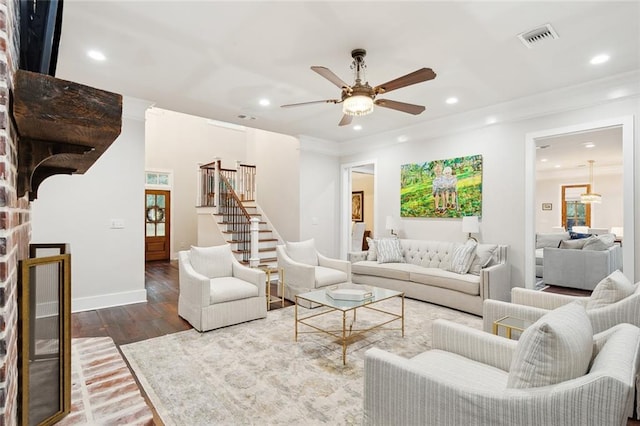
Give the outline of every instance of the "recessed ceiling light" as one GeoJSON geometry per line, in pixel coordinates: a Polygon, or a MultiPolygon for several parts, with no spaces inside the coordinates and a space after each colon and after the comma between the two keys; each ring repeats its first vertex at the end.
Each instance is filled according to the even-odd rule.
{"type": "Polygon", "coordinates": [[[458,103],[458,98],[454,97],[449,97],[451,98],[446,99],[446,103],[449,104],[454,104],[458,103]]]}
{"type": "Polygon", "coordinates": [[[547,162],[549,160],[547,158],[543,158],[539,161],[543,162],[547,162]]]}
{"type": "Polygon", "coordinates": [[[90,58],[95,60],[98,61],[102,61],[106,60],[106,56],[101,52],[96,50],[89,50],[87,53],[87,54],[90,58]]]}
{"type": "Polygon", "coordinates": [[[270,103],[269,99],[264,98],[259,100],[259,104],[262,106],[269,106],[270,104],[270,103]]]}
{"type": "Polygon", "coordinates": [[[397,138],[398,143],[399,142],[404,142],[408,141],[409,138],[405,135],[402,135],[397,138]]]}
{"type": "Polygon", "coordinates": [[[610,59],[609,55],[604,54],[600,54],[593,57],[590,61],[591,64],[594,65],[601,64],[606,62],[610,59]]]}
{"type": "Polygon", "coordinates": [[[560,164],[557,164],[553,167],[558,168],[562,167],[561,166],[560,164]]]}
{"type": "Polygon", "coordinates": [[[594,148],[595,146],[596,145],[592,142],[587,142],[583,144],[585,148],[594,148]]]}
{"type": "Polygon", "coordinates": [[[497,121],[498,120],[494,117],[488,117],[486,120],[486,124],[488,125],[495,124],[497,121]]]}
{"type": "Polygon", "coordinates": [[[362,126],[360,125],[355,125],[354,124],[353,129],[357,131],[362,130],[362,126]]]}

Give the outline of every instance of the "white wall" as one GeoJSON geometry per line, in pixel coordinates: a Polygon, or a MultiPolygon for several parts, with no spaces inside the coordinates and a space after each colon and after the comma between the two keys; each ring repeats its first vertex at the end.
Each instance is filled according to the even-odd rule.
{"type": "MultiPolygon", "coordinates": [[[[365,152],[343,156],[340,160],[343,164],[369,159],[377,159],[376,175],[379,183],[376,195],[378,199],[375,226],[379,229],[384,227],[384,218],[388,215],[399,216],[400,200],[400,168],[402,164],[478,154],[483,155],[483,210],[481,225],[480,241],[510,245],[509,258],[512,268],[512,286],[524,286],[525,229],[524,224],[525,140],[528,133],[580,123],[635,114],[635,142],[640,141],[638,119],[640,106],[636,98],[625,100],[613,101],[609,103],[510,123],[496,124],[475,130],[403,143],[374,148],[365,152]]],[[[441,219],[403,218],[400,237],[437,240],[464,241],[466,235],[461,232],[461,221],[457,219],[441,219]]],[[[635,251],[635,277],[640,276],[640,250],[635,251]]],[[[636,185],[634,210],[638,212],[640,185],[636,185]]],[[[640,173],[640,150],[635,151],[635,168],[640,173]]],[[[635,215],[636,239],[640,228],[640,215],[635,215]]],[[[634,217],[634,211],[625,213],[634,217]]],[[[309,171],[302,169],[303,174],[309,171]]]]}
{"type": "MultiPolygon", "coordinates": [[[[144,197],[144,123],[139,115],[138,120],[125,116],[122,123],[122,132],[116,140],[84,175],[56,175],[45,180],[39,188],[38,197],[32,204],[32,243],[69,243],[71,252],[72,311],[80,311],[146,301],[144,277],[144,218],[142,209],[144,197]],[[122,219],[125,225],[124,229],[110,229],[111,219],[122,219]]],[[[124,106],[126,111],[128,101],[125,97],[124,106]]]]}
{"type": "Polygon", "coordinates": [[[300,217],[298,213],[300,206],[300,144],[298,139],[290,136],[254,129],[247,129],[247,162],[256,165],[256,197],[259,205],[282,239],[286,241],[297,241],[300,233],[300,217]]]}
{"type": "Polygon", "coordinates": [[[300,202],[298,209],[300,220],[300,240],[314,238],[316,246],[320,253],[330,257],[339,257],[340,231],[339,209],[340,181],[339,162],[337,157],[325,154],[304,150],[300,153],[300,202]]]}
{"type": "MultiPolygon", "coordinates": [[[[588,176],[579,176],[572,178],[560,178],[536,180],[536,200],[535,204],[536,214],[536,232],[554,232],[553,227],[561,225],[562,208],[561,203],[561,185],[588,184],[588,176]],[[552,203],[552,210],[542,211],[541,203],[552,203]]],[[[623,226],[623,195],[622,190],[623,178],[621,174],[610,174],[606,175],[595,175],[594,180],[595,192],[602,194],[602,204],[592,204],[591,227],[596,228],[610,228],[614,226],[623,226]]]]}

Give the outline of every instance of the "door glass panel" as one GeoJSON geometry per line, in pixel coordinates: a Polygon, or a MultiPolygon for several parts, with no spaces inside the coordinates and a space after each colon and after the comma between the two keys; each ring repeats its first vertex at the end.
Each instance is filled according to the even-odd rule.
{"type": "Polygon", "coordinates": [[[158,176],[158,184],[163,185],[169,185],[169,176],[166,174],[161,174],[159,175],[158,176]]]}
{"type": "Polygon", "coordinates": [[[147,223],[146,226],[146,236],[149,237],[155,236],[155,224],[151,223],[147,223]]]}
{"type": "Polygon", "coordinates": [[[157,226],[156,236],[165,236],[165,224],[163,223],[158,223],[157,226]]]}
{"type": "Polygon", "coordinates": [[[157,195],[157,206],[163,208],[165,207],[165,196],[163,195],[157,195]]]}
{"type": "Polygon", "coordinates": [[[151,207],[155,205],[155,195],[151,194],[148,194],[146,197],[146,205],[147,207],[151,207]]]}

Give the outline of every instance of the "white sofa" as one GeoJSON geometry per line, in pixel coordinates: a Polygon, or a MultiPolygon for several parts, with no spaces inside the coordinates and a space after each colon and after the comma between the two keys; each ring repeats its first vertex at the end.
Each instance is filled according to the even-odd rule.
{"type": "Polygon", "coordinates": [[[382,287],[404,292],[407,297],[446,306],[477,315],[482,315],[483,301],[488,298],[509,301],[511,288],[510,277],[510,266],[507,262],[507,246],[492,244],[478,244],[476,257],[468,273],[461,274],[450,271],[452,254],[462,243],[407,239],[399,239],[404,262],[381,263],[370,255],[372,248],[368,251],[354,252],[348,253],[351,264],[351,278],[353,283],[382,287]]]}
{"type": "Polygon", "coordinates": [[[536,233],[536,248],[535,252],[536,260],[536,277],[543,278],[544,248],[558,248],[562,240],[566,240],[570,239],[570,232],[558,232],[556,233],[536,233]]]}

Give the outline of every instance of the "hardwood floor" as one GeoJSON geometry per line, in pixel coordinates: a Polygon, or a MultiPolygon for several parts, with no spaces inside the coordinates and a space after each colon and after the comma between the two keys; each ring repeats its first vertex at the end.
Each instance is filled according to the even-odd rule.
{"type": "MultiPolygon", "coordinates": [[[[190,325],[178,316],[177,310],[178,294],[178,266],[177,261],[157,261],[146,263],[145,274],[145,284],[147,292],[147,303],[141,303],[76,313],[72,314],[72,337],[97,337],[108,336],[112,338],[117,346],[189,329],[190,325]]],[[[556,287],[545,290],[567,294],[586,295],[578,291],[574,292],[568,289],[556,287]]],[[[640,426],[640,422],[629,419],[627,426],[640,426]]],[[[280,307],[280,303],[273,303],[272,310],[280,307]]],[[[292,306],[291,302],[285,300],[285,306],[292,306]]],[[[156,415],[155,420],[158,425],[162,423],[156,415]]],[[[275,284],[271,290],[275,294],[275,284]]]]}
{"type": "MultiPolygon", "coordinates": [[[[99,337],[110,336],[118,346],[185,330],[192,328],[190,324],[178,316],[177,308],[179,287],[178,282],[178,265],[176,260],[172,261],[161,261],[147,262],[145,269],[145,285],[147,292],[147,302],[82,312],[72,314],[72,337],[99,337]]],[[[280,308],[280,303],[273,303],[271,309],[280,308]]],[[[285,300],[285,306],[292,306],[291,302],[285,300]]],[[[275,294],[275,284],[271,290],[275,294]]]]}

